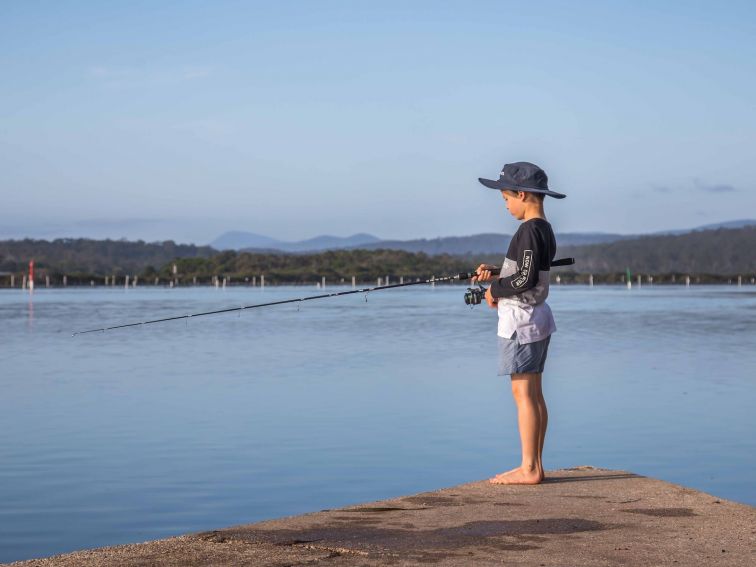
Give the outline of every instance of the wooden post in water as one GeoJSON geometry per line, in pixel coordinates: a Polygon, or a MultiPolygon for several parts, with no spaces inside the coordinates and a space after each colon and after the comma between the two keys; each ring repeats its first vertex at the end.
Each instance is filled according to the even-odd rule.
{"type": "Polygon", "coordinates": [[[260,284],[261,290],[264,289],[265,283],[265,277],[266,276],[262,275],[260,277],[260,284]]]}
{"type": "Polygon", "coordinates": [[[138,281],[138,275],[135,275],[133,280],[132,287],[136,288],[138,281]]]}
{"type": "Polygon", "coordinates": [[[63,286],[66,287],[67,287],[67,275],[64,275],[63,278],[63,286]]]}
{"type": "Polygon", "coordinates": [[[256,287],[256,278],[257,280],[256,276],[253,276],[252,279],[252,286],[255,287],[256,287]]]}
{"type": "Polygon", "coordinates": [[[227,281],[227,277],[224,277],[223,280],[222,289],[224,290],[226,289],[227,281]]]}
{"type": "Polygon", "coordinates": [[[356,277],[354,276],[352,276],[351,280],[352,284],[352,288],[356,288],[356,277]]]}
{"type": "Polygon", "coordinates": [[[690,277],[691,276],[687,275],[685,277],[685,283],[686,287],[689,287],[690,285],[690,277]]]}
{"type": "Polygon", "coordinates": [[[382,284],[382,279],[383,278],[379,277],[377,279],[377,286],[379,286],[379,288],[382,284]]]}
{"type": "Polygon", "coordinates": [[[23,275],[22,284],[22,289],[26,289],[27,285],[27,276],[25,275],[23,275]]]}
{"type": "Polygon", "coordinates": [[[124,289],[128,289],[129,288],[129,284],[130,276],[128,275],[125,276],[124,289]]]}
{"type": "Polygon", "coordinates": [[[400,276],[400,284],[404,284],[404,277],[402,276],[400,276]]]}
{"type": "Polygon", "coordinates": [[[325,289],[326,285],[326,279],[324,275],[321,279],[321,288],[324,289],[325,289]]]}
{"type": "Polygon", "coordinates": [[[637,284],[639,288],[641,287],[642,283],[641,275],[639,273],[637,276],[637,284]]]}
{"type": "Polygon", "coordinates": [[[197,284],[197,277],[195,276],[193,276],[193,286],[196,286],[197,284]]]}
{"type": "Polygon", "coordinates": [[[740,275],[738,275],[738,287],[741,287],[742,285],[742,276],[740,275]]]}
{"type": "Polygon", "coordinates": [[[154,285],[157,286],[159,283],[159,277],[156,277],[154,281],[154,285]]]}
{"type": "Polygon", "coordinates": [[[10,279],[10,287],[13,288],[15,287],[15,275],[13,274],[11,274],[10,279]]]}
{"type": "Polygon", "coordinates": [[[385,285],[389,285],[389,277],[388,274],[385,278],[385,285]]]}
{"type": "Polygon", "coordinates": [[[589,286],[592,287],[594,286],[594,281],[593,274],[590,274],[589,277],[589,286]]]}

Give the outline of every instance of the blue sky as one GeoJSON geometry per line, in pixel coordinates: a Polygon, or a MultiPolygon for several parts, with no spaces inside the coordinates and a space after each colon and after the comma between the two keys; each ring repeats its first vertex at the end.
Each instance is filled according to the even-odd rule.
{"type": "Polygon", "coordinates": [[[558,232],[604,231],[630,233],[680,228],[756,216],[756,101],[756,5],[752,2],[533,2],[524,7],[516,2],[54,2],[0,2],[0,237],[108,236],[206,243],[225,230],[247,230],[286,240],[367,232],[389,239],[515,231],[516,226],[498,194],[479,185],[476,177],[495,177],[503,163],[527,159],[545,167],[553,188],[569,195],[563,200],[547,199],[546,214],[558,232]]]}

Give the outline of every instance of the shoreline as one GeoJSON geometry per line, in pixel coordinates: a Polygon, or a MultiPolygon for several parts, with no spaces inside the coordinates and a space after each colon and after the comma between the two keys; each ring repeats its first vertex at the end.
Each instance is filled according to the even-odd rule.
{"type": "MultiPolygon", "coordinates": [[[[207,283],[183,283],[171,286],[169,282],[153,283],[142,283],[126,286],[122,283],[105,285],[101,283],[89,284],[70,284],[66,285],[54,284],[47,286],[43,284],[35,286],[33,290],[35,292],[47,289],[52,290],[64,290],[69,289],[78,290],[91,289],[95,290],[110,289],[116,290],[155,289],[255,289],[262,290],[269,288],[287,287],[321,289],[354,289],[350,283],[327,283],[325,287],[316,282],[312,282],[288,282],[266,283],[264,287],[243,282],[229,282],[226,286],[207,283]]],[[[655,281],[651,283],[644,282],[640,285],[633,282],[631,289],[662,288],[721,287],[750,288],[756,287],[756,281],[743,281],[739,285],[736,279],[729,282],[723,281],[691,282],[688,286],[684,281],[675,283],[662,281],[655,281]]],[[[584,282],[572,281],[550,282],[550,288],[569,287],[613,287],[629,288],[625,282],[596,281],[592,284],[584,282]]],[[[444,282],[434,282],[434,286],[463,287],[470,287],[469,281],[461,282],[444,282]]],[[[7,290],[30,292],[28,288],[16,286],[0,285],[0,291],[7,290]]],[[[356,288],[375,286],[376,282],[361,281],[356,283],[356,288]]]]}
{"type": "Polygon", "coordinates": [[[155,566],[248,565],[273,566],[309,564],[332,566],[359,565],[489,565],[514,564],[524,566],[555,567],[567,564],[584,566],[650,564],[751,566],[756,538],[756,508],[675,484],[625,471],[582,466],[547,472],[546,480],[537,486],[501,486],[482,480],[429,492],[167,538],[143,543],[110,546],[5,564],[19,567],[120,566],[155,566]]]}

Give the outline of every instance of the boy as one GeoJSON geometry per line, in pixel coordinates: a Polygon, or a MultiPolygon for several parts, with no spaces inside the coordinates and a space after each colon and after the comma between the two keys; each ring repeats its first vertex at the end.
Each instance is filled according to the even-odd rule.
{"type": "Polygon", "coordinates": [[[556,251],[555,236],[544,212],[543,201],[546,195],[564,199],[566,195],[549,190],[547,174],[539,167],[527,161],[504,165],[498,181],[479,179],[482,184],[490,188],[500,190],[510,214],[522,222],[512,238],[500,274],[494,278],[490,271],[496,267],[482,264],[478,267],[473,282],[492,282],[485,295],[488,305],[498,310],[499,375],[511,375],[512,391],[518,409],[518,422],[522,451],[522,461],[519,467],[492,477],[489,481],[496,484],[539,484],[544,478],[542,454],[548,418],[547,410],[541,387],[541,380],[551,334],[556,331],[553,315],[545,300],[549,290],[549,270],[556,251]]]}

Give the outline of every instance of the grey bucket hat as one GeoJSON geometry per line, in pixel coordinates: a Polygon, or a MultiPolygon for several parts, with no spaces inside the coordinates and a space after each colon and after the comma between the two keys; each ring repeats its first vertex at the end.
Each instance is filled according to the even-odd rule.
{"type": "Polygon", "coordinates": [[[548,178],[544,170],[536,165],[529,162],[517,162],[510,164],[505,164],[501,172],[498,180],[491,180],[479,178],[480,183],[489,188],[500,190],[525,191],[525,192],[542,193],[557,198],[563,198],[567,195],[549,190],[548,185],[548,178]]]}

